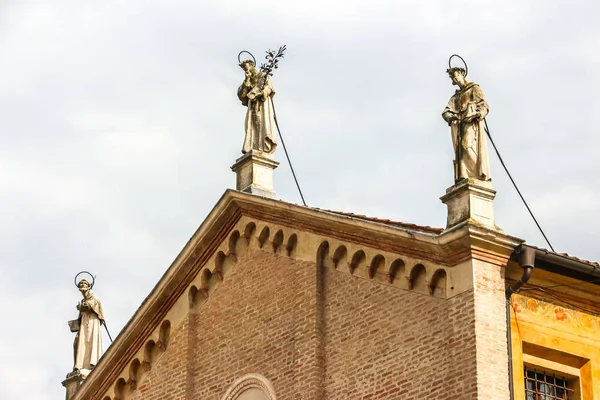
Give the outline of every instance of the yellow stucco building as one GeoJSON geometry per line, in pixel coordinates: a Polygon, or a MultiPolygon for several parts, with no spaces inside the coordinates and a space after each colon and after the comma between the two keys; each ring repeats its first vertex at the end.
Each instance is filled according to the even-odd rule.
{"type": "MultiPolygon", "coordinates": [[[[600,278],[600,268],[598,264],[562,254],[558,254],[528,246],[521,246],[515,253],[515,258],[521,257],[522,266],[533,265],[529,278],[519,291],[511,296],[509,305],[514,399],[543,400],[549,399],[590,400],[600,398],[600,307],[598,307],[600,278]]],[[[510,262],[507,268],[506,276],[507,284],[515,285],[524,273],[518,262],[510,262]]]]}

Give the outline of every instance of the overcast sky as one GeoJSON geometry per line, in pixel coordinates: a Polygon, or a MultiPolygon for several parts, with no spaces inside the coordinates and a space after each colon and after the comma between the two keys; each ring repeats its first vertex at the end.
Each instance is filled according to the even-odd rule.
{"type": "MultiPolygon", "coordinates": [[[[65,321],[77,317],[75,306],[80,296],[72,282],[76,272],[86,269],[98,275],[95,292],[102,301],[109,329],[115,337],[226,189],[236,184],[230,168],[242,148],[245,109],[235,95],[244,75],[236,60],[239,50],[251,50],[260,62],[266,49],[286,44],[289,50],[273,78],[278,119],[308,205],[440,227],[445,226],[446,208],[438,199],[453,182],[450,131],[440,114],[454,90],[445,72],[449,55],[459,52],[469,63],[469,79],[481,84],[490,104],[488,122],[502,156],[557,251],[600,261],[596,230],[600,223],[599,209],[600,47],[599,7],[594,2],[514,1],[293,1],[67,1],[0,1],[0,268],[0,398],[51,400],[65,396],[61,382],[72,367],[72,336],[65,321]]],[[[507,233],[537,245],[546,246],[490,147],[497,223],[507,233]]],[[[287,202],[301,203],[283,154],[280,148],[275,156],[282,162],[274,177],[278,196],[287,202]]]]}

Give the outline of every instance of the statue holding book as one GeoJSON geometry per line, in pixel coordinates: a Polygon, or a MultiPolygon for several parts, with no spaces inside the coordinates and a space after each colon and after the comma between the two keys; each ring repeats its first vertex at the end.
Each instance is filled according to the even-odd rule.
{"type": "Polygon", "coordinates": [[[76,284],[83,297],[76,307],[79,312],[79,317],[75,320],[69,321],[70,330],[77,333],[74,342],[74,371],[82,371],[88,374],[98,362],[102,354],[102,347],[101,326],[104,322],[104,317],[101,304],[99,300],[90,290],[93,285],[87,279],[82,279],[76,284]]]}

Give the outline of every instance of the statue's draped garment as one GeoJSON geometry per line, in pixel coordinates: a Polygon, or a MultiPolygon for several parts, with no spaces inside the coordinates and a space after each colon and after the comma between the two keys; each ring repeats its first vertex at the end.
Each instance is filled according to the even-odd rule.
{"type": "Polygon", "coordinates": [[[248,108],[245,121],[245,138],[242,150],[244,154],[252,150],[257,150],[270,154],[274,152],[277,144],[275,134],[276,128],[272,98],[275,93],[270,77],[264,78],[264,72],[257,72],[258,77],[257,82],[253,87],[248,87],[243,84],[238,88],[238,96],[242,103],[248,108]],[[265,84],[263,89],[261,90],[258,83],[265,78],[265,84]],[[261,95],[261,92],[265,94],[264,99],[261,95]]]}
{"type": "Polygon", "coordinates": [[[479,85],[469,82],[463,89],[458,89],[450,99],[442,114],[443,118],[450,123],[451,132],[455,155],[459,154],[457,146],[460,146],[460,159],[455,160],[458,165],[459,176],[455,176],[455,180],[462,178],[473,178],[485,181],[491,180],[491,177],[483,119],[488,114],[489,106],[479,85]],[[466,123],[466,118],[477,114],[481,116],[466,123]],[[455,114],[460,121],[451,123],[449,118],[455,114]]]}
{"type": "Polygon", "coordinates": [[[102,349],[101,326],[104,320],[101,304],[97,297],[92,294],[83,300],[90,306],[90,310],[80,310],[79,321],[79,330],[76,339],[75,363],[74,368],[79,370],[82,369],[87,369],[91,370],[98,362],[102,354],[102,349]]]}

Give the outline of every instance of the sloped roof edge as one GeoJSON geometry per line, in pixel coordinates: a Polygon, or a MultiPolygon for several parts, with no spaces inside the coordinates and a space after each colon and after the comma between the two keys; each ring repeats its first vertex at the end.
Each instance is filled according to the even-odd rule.
{"type": "Polygon", "coordinates": [[[241,215],[239,210],[232,201],[229,190],[222,195],[206,218],[186,243],[183,248],[150,292],[145,298],[138,309],[129,320],[75,394],[71,400],[91,399],[100,396],[108,390],[111,382],[115,380],[128,361],[139,349],[139,344],[155,327],[160,322],[162,313],[158,311],[164,309],[168,298],[185,279],[186,271],[180,268],[184,262],[194,256],[201,258],[208,258],[215,243],[223,232],[227,233],[241,215]],[[204,239],[205,245],[200,249],[194,250],[200,238],[204,239]]]}

